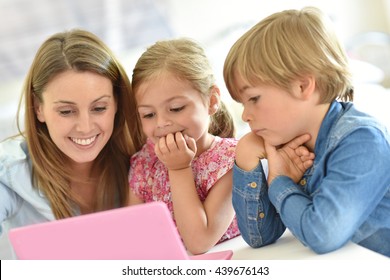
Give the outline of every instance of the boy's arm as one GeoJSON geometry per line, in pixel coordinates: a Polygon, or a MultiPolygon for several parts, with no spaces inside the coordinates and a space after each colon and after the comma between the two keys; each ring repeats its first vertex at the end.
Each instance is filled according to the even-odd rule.
{"type": "Polygon", "coordinates": [[[236,147],[236,152],[235,161],[237,166],[242,170],[249,171],[255,168],[259,164],[259,160],[265,158],[265,153],[264,142],[262,138],[251,132],[241,137],[236,147]]]}
{"type": "Polygon", "coordinates": [[[312,166],[315,155],[306,148],[303,144],[310,140],[310,135],[305,134],[295,138],[281,147],[276,147],[272,146],[267,143],[264,144],[267,156],[269,167],[268,182],[269,186],[273,180],[278,176],[286,176],[292,179],[296,183],[300,180],[307,169],[312,166]]]}
{"type": "Polygon", "coordinates": [[[262,164],[266,164],[266,160],[258,161],[256,167],[250,171],[245,171],[234,164],[233,171],[233,206],[235,210],[238,224],[243,239],[252,247],[257,248],[274,242],[283,234],[285,227],[274,207],[271,203],[268,196],[268,186],[264,169],[262,164]]]}
{"type": "MultiPolygon", "coordinates": [[[[240,231],[245,241],[252,247],[260,247],[274,242],[283,234],[285,227],[280,218],[275,208],[269,199],[267,177],[270,181],[269,175],[264,172],[264,167],[268,164],[267,160],[260,160],[267,156],[265,148],[265,144],[262,138],[251,132],[242,137],[237,145],[236,154],[236,163],[233,169],[233,205],[235,210],[240,231]]],[[[296,138],[281,147],[277,149],[273,147],[267,146],[267,151],[273,149],[281,154],[283,159],[288,163],[295,177],[301,177],[307,168],[311,166],[314,154],[310,152],[302,145],[311,138],[308,134],[296,138]]]]}

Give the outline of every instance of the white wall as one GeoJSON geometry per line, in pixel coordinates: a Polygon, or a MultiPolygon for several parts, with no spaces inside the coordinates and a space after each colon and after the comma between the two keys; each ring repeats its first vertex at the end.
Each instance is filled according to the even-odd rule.
{"type": "MultiPolygon", "coordinates": [[[[183,0],[165,0],[164,13],[168,13],[170,23],[175,36],[185,36],[194,38],[203,44],[213,64],[218,82],[222,90],[224,100],[230,103],[232,107],[236,108],[236,118],[240,120],[240,106],[232,102],[224,88],[224,83],[222,77],[222,68],[224,59],[233,42],[245,31],[254,24],[266,16],[279,10],[301,8],[308,5],[319,7],[329,14],[338,27],[339,36],[346,44],[351,38],[359,33],[373,31],[389,32],[390,26],[389,14],[390,6],[390,0],[341,0],[337,1],[319,0],[267,0],[195,0],[191,1],[183,0]]],[[[19,78],[7,84],[0,85],[0,140],[6,136],[16,132],[15,117],[18,99],[23,81],[19,78]]],[[[141,46],[118,54],[130,75],[135,62],[146,46],[141,46]]],[[[126,39],[131,40],[132,34],[126,34],[126,39]]],[[[110,37],[118,39],[118,33],[110,37]]],[[[114,17],[118,10],[112,9],[114,17]]],[[[245,125],[238,124],[244,130],[245,125]]],[[[370,72],[357,71],[364,74],[370,72]]],[[[121,0],[114,0],[117,4],[121,0]]],[[[27,23],[26,29],[30,28],[27,23]]]]}

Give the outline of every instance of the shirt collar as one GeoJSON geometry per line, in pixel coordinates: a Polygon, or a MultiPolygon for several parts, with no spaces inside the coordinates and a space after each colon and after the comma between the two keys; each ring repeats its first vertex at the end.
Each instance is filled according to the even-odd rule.
{"type": "Polygon", "coordinates": [[[333,101],[329,107],[328,111],[323,120],[316,140],[315,149],[315,154],[317,155],[321,153],[324,149],[323,147],[327,141],[327,139],[333,126],[333,125],[339,117],[339,116],[343,111],[343,107],[341,103],[337,101],[333,101]]]}

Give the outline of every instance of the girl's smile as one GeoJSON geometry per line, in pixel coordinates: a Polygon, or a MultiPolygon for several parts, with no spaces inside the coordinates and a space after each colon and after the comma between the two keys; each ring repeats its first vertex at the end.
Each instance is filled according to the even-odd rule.
{"type": "Polygon", "coordinates": [[[194,89],[189,82],[180,79],[168,72],[162,74],[158,77],[142,84],[139,88],[136,93],[137,104],[143,131],[147,137],[155,143],[162,137],[179,132],[192,138],[194,138],[200,151],[207,149],[212,142],[212,136],[208,132],[210,117],[207,101],[202,98],[201,93],[194,89]]]}

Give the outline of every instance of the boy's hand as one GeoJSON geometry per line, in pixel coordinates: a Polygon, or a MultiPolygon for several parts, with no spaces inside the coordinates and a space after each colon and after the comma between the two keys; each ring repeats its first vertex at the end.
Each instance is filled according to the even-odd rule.
{"type": "Polygon", "coordinates": [[[160,161],[170,170],[178,170],[186,168],[191,166],[191,163],[196,154],[197,150],[196,144],[194,139],[186,135],[184,135],[180,132],[176,132],[175,134],[169,134],[164,137],[161,137],[155,145],[155,152],[160,161]]]}
{"type": "Polygon", "coordinates": [[[310,135],[306,134],[298,137],[287,143],[281,147],[277,148],[265,142],[265,148],[267,156],[268,162],[269,171],[268,178],[268,184],[270,185],[273,179],[281,175],[288,176],[296,183],[301,179],[304,173],[308,168],[312,166],[315,155],[306,148],[303,144],[310,140],[310,135]]]}
{"type": "Polygon", "coordinates": [[[238,141],[235,152],[235,157],[236,165],[240,168],[246,171],[249,171],[255,168],[258,164],[260,159],[265,158],[265,152],[264,143],[263,139],[252,132],[245,135],[238,141]]]}

